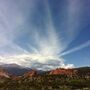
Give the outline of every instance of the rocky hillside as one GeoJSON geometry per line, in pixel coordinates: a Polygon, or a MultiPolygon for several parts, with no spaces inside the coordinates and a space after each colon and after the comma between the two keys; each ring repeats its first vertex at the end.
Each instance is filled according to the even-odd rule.
{"type": "Polygon", "coordinates": [[[25,73],[18,76],[19,75],[14,76],[16,75],[12,75],[7,72],[8,71],[2,68],[0,68],[0,90],[90,90],[90,67],[84,67],[82,68],[67,69],[59,68],[54,70],[48,71],[42,71],[34,70],[26,71],[25,73]]]}
{"type": "Polygon", "coordinates": [[[16,77],[14,76],[19,77],[20,75],[20,77],[24,76],[25,77],[33,77],[37,76],[50,75],[65,75],[69,77],[79,76],[80,77],[89,77],[90,75],[90,67],[85,67],[77,68],[69,69],[59,68],[49,71],[45,71],[35,70],[28,68],[24,68],[16,64],[3,64],[5,65],[0,65],[0,77],[11,77],[9,76],[14,77],[12,76],[16,77]]]}
{"type": "Polygon", "coordinates": [[[10,74],[8,72],[2,68],[0,68],[0,78],[10,78],[10,74]]]}
{"type": "Polygon", "coordinates": [[[53,70],[49,72],[49,75],[59,75],[57,74],[62,75],[72,76],[77,75],[77,73],[78,71],[74,69],[67,69],[60,68],[53,70]]]}
{"type": "Polygon", "coordinates": [[[33,77],[38,75],[37,71],[36,70],[32,70],[32,71],[27,72],[22,76],[27,77],[33,77]]]}

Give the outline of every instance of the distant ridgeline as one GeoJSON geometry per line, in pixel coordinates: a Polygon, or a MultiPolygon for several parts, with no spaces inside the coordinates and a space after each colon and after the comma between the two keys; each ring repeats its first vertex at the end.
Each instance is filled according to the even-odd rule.
{"type": "Polygon", "coordinates": [[[90,67],[85,67],[75,68],[69,69],[59,68],[52,70],[48,71],[44,71],[35,69],[27,68],[22,67],[16,64],[7,64],[3,65],[0,65],[0,77],[4,75],[5,75],[5,72],[7,74],[10,79],[12,75],[13,78],[13,76],[17,77],[15,76],[19,77],[17,76],[21,77],[24,76],[31,77],[35,76],[34,77],[40,76],[51,75],[64,75],[68,77],[90,77],[90,67]]]}

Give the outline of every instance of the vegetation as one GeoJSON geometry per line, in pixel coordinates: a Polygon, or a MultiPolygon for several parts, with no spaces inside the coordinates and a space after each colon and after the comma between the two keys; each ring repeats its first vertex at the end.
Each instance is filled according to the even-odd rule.
{"type": "Polygon", "coordinates": [[[90,67],[85,67],[81,68],[78,68],[70,70],[71,69],[64,70],[66,69],[56,69],[52,71],[44,72],[40,72],[40,70],[38,74],[37,71],[33,70],[24,74],[20,76],[9,75],[8,73],[1,69],[0,74],[0,90],[90,90],[90,67]]]}
{"type": "Polygon", "coordinates": [[[0,90],[90,90],[90,78],[83,77],[85,78],[79,77],[68,77],[64,75],[42,75],[44,76],[29,77],[24,77],[24,76],[19,79],[14,80],[12,79],[1,78],[0,81],[0,90]]]}

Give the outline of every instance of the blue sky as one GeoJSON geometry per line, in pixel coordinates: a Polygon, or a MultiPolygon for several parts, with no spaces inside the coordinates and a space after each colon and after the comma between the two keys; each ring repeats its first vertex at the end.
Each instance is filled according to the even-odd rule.
{"type": "Polygon", "coordinates": [[[72,67],[89,66],[90,64],[90,54],[89,56],[90,50],[90,4],[90,0],[7,0],[0,0],[0,50],[0,63],[14,63],[33,68],[44,69],[51,69],[59,67],[67,67],[65,68],[72,67]]]}

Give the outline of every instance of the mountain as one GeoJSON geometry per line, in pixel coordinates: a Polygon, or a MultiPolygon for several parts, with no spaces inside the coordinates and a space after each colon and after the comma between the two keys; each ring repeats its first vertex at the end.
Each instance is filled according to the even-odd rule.
{"type": "Polygon", "coordinates": [[[38,76],[49,75],[65,75],[70,77],[75,76],[80,76],[81,77],[86,76],[90,76],[90,67],[85,67],[75,68],[69,69],[59,68],[52,70],[48,71],[36,70],[38,69],[34,70],[30,68],[20,67],[22,66],[12,63],[14,64],[4,64],[0,65],[0,76],[4,76],[9,77],[10,75],[14,76],[18,76],[16,77],[20,76],[31,77],[36,76],[40,75],[38,76]]]}
{"type": "Polygon", "coordinates": [[[0,67],[6,70],[7,72],[13,74],[11,75],[15,75],[19,76],[24,74],[25,72],[30,71],[33,69],[21,67],[20,65],[14,64],[3,64],[1,65],[0,66],[0,67]]]}
{"type": "Polygon", "coordinates": [[[7,71],[9,73],[15,76],[21,76],[27,73],[31,74],[32,73],[36,71],[38,75],[39,74],[42,75],[43,73],[44,75],[45,71],[39,70],[34,70],[30,68],[26,68],[21,66],[17,64],[13,64],[15,63],[11,64],[1,64],[0,67],[7,71]],[[31,71],[32,71],[32,72],[31,73],[31,71]]]}
{"type": "Polygon", "coordinates": [[[11,64],[1,64],[0,66],[5,67],[21,67],[18,65],[13,63],[11,64]]]}

